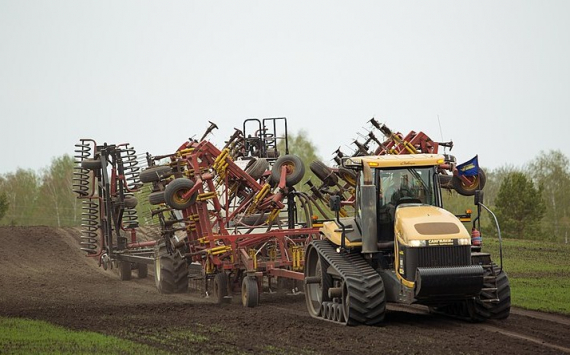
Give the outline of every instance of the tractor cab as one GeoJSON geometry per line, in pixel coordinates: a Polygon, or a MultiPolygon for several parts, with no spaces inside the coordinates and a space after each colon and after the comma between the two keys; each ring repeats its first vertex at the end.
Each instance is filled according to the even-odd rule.
{"type": "Polygon", "coordinates": [[[408,167],[389,167],[377,168],[373,170],[373,177],[376,188],[377,201],[376,202],[378,231],[378,242],[380,243],[394,240],[394,232],[396,209],[401,206],[415,204],[436,206],[441,208],[441,197],[436,180],[437,178],[437,172],[434,166],[410,166],[408,167]]]}

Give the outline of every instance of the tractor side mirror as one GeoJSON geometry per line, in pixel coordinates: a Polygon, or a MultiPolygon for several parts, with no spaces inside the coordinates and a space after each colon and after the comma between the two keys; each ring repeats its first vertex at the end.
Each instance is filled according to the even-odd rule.
{"type": "Polygon", "coordinates": [[[483,204],[484,196],[484,194],[482,190],[477,190],[475,191],[474,200],[474,204],[476,205],[483,204]]]}
{"type": "Polygon", "coordinates": [[[330,209],[335,212],[336,212],[340,211],[341,207],[341,197],[338,195],[332,195],[331,197],[330,195],[329,203],[330,209]]]}

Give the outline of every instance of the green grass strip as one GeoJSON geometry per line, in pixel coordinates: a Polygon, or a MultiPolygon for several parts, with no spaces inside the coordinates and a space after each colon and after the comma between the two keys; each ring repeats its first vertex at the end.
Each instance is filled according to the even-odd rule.
{"type": "MultiPolygon", "coordinates": [[[[570,244],[565,244],[541,241],[506,239],[503,242],[503,257],[504,267],[509,277],[511,289],[511,297],[512,305],[532,310],[570,314],[570,256],[570,244]]],[[[494,261],[498,263],[499,259],[498,240],[494,238],[485,238],[483,241],[484,245],[483,250],[491,253],[494,261]]]]}
{"type": "Polygon", "coordinates": [[[14,318],[0,318],[0,354],[105,354],[134,354],[138,355],[153,354],[169,354],[157,349],[127,340],[92,332],[74,331],[42,321],[14,318]]]}

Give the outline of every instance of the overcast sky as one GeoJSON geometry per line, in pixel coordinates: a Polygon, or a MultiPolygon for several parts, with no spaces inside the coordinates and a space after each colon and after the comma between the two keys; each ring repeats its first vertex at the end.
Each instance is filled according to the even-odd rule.
{"type": "Polygon", "coordinates": [[[482,166],[492,169],[506,165],[522,166],[543,151],[558,150],[570,157],[570,1],[182,1],[24,1],[0,0],[0,175],[20,168],[38,170],[48,167],[54,157],[71,154],[79,138],[93,138],[99,143],[130,143],[139,151],[158,155],[172,152],[189,137],[202,135],[210,119],[221,127],[210,139],[220,145],[245,118],[286,116],[291,134],[304,128],[327,164],[339,146],[348,153],[350,144],[372,116],[398,132],[423,131],[436,140],[454,140],[453,153],[460,163],[478,154],[482,166]]]}

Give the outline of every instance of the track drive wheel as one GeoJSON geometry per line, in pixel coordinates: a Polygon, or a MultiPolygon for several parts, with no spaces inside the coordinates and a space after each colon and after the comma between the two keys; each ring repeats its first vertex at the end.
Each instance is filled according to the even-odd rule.
{"type": "Polygon", "coordinates": [[[305,291],[305,296],[308,312],[314,317],[318,317],[321,315],[322,307],[322,303],[326,301],[330,301],[330,297],[328,295],[328,291],[332,283],[332,279],[326,272],[328,265],[324,259],[320,256],[315,248],[310,247],[306,254],[305,269],[305,281],[304,285],[305,291]]]}
{"type": "Polygon", "coordinates": [[[179,293],[183,293],[187,291],[188,287],[188,264],[176,252],[172,255],[169,254],[164,240],[162,240],[155,246],[155,258],[154,262],[155,270],[155,284],[159,292],[164,294],[179,293]]]}
{"type": "Polygon", "coordinates": [[[215,274],[214,279],[214,296],[217,303],[219,304],[223,303],[225,299],[228,295],[228,277],[226,273],[222,272],[220,273],[215,274]]]}
{"type": "Polygon", "coordinates": [[[256,307],[259,302],[259,290],[257,281],[258,280],[254,277],[247,276],[243,278],[242,285],[242,291],[241,289],[242,297],[242,302],[243,306],[248,307],[256,307]]]}

